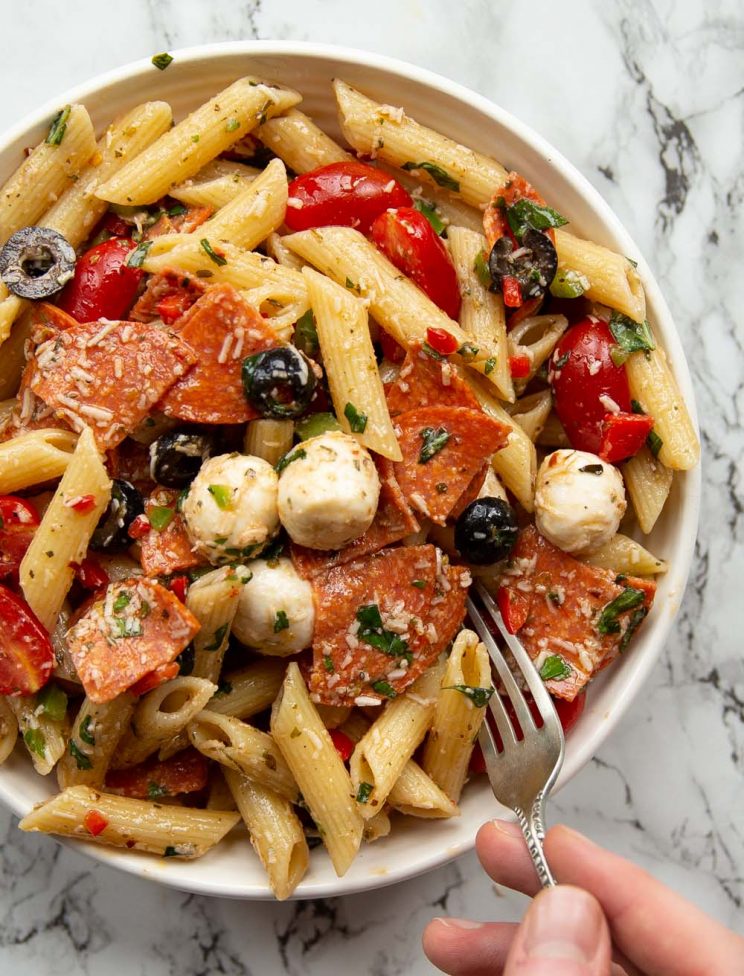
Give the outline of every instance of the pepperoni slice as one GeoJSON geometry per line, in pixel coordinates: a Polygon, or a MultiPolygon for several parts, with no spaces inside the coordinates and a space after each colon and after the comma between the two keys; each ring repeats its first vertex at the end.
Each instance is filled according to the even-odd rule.
{"type": "MultiPolygon", "coordinates": [[[[161,318],[161,304],[165,303],[172,309],[178,309],[182,315],[204,294],[208,286],[201,280],[188,274],[171,270],[167,270],[162,273],[151,276],[143,293],[134,306],[130,314],[132,320],[148,323],[161,318]]],[[[171,316],[171,322],[176,320],[171,316]]]]}
{"type": "Polygon", "coordinates": [[[197,792],[207,787],[209,764],[206,757],[194,749],[189,748],[162,762],[153,757],[140,765],[118,770],[109,770],[106,776],[105,786],[107,791],[132,798],[156,800],[164,797],[197,792]]]}
{"type": "Polygon", "coordinates": [[[411,347],[404,360],[397,379],[386,388],[386,399],[391,416],[407,411],[427,406],[461,406],[476,410],[480,409],[478,401],[455,367],[445,360],[439,360],[427,354],[419,344],[411,347]]]}
{"type": "Polygon", "coordinates": [[[141,552],[140,559],[144,571],[147,576],[169,575],[175,572],[191,568],[199,564],[201,560],[193,553],[191,541],[188,535],[183,517],[178,511],[179,492],[162,488],[156,490],[145,502],[145,514],[150,521],[151,527],[148,533],[140,539],[141,552]]]}

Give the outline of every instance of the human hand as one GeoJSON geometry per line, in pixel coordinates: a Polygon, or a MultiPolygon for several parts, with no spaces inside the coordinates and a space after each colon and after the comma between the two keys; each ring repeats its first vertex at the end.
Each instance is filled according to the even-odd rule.
{"type": "Polygon", "coordinates": [[[601,848],[565,826],[552,827],[545,839],[546,854],[560,885],[542,892],[518,825],[499,820],[483,825],[476,840],[477,853],[485,870],[498,883],[535,897],[521,924],[501,923],[477,923],[450,918],[434,919],[423,932],[424,951],[433,964],[452,976],[623,976],[723,976],[744,976],[744,941],[633,864],[601,848]]]}

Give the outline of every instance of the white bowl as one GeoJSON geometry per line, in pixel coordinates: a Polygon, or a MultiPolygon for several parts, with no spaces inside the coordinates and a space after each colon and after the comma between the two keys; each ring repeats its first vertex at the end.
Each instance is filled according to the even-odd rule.
{"type": "MultiPolygon", "coordinates": [[[[179,118],[241,75],[252,73],[297,88],[305,98],[302,106],[328,133],[339,135],[330,83],[338,75],[383,102],[401,105],[415,118],[523,173],[569,219],[573,231],[637,259],[647,298],[649,317],[664,347],[683,394],[694,415],[694,400],[688,367],[670,312],[639,250],[602,197],[579,172],[537,133],[485,98],[434,73],[387,57],[346,48],[289,42],[241,42],[197,47],[175,52],[175,61],[163,73],[144,60],[125,66],[60,95],[27,118],[0,139],[0,183],[21,161],[24,148],[42,139],[54,114],[64,103],[83,102],[100,132],[111,118],[141,101],[158,98],[168,100],[179,118]]],[[[670,571],[661,578],[654,609],[628,653],[592,684],[585,713],[570,736],[560,784],[564,784],[590,760],[643,685],[667,637],[681,601],[693,552],[698,519],[700,470],[676,477],[672,495],[648,542],[651,549],[669,561],[670,571]]],[[[465,790],[460,817],[449,821],[405,820],[387,839],[365,846],[346,876],[338,880],[324,851],[313,851],[312,866],[294,897],[327,897],[376,888],[425,872],[472,848],[478,825],[499,812],[484,777],[465,790]]],[[[114,867],[181,889],[215,895],[257,899],[272,899],[261,865],[244,836],[228,840],[199,861],[181,862],[70,841],[76,849],[114,867]]],[[[18,751],[0,770],[0,798],[20,817],[55,790],[54,778],[40,778],[18,751]]]]}

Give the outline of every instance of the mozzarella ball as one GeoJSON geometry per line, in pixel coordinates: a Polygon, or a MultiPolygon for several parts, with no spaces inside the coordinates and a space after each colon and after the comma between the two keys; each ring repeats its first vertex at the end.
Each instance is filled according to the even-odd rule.
{"type": "Polygon", "coordinates": [[[360,536],[370,527],[377,510],[380,488],[377,470],[371,456],[353,437],[341,432],[329,432],[305,441],[295,452],[299,455],[286,466],[279,479],[278,504],[280,519],[293,541],[308,548],[324,550],[341,548],[360,536]]]}
{"type": "Polygon", "coordinates": [[[289,559],[281,558],[272,561],[255,560],[245,566],[254,575],[241,590],[237,612],[232,625],[232,631],[240,642],[267,655],[282,656],[293,654],[309,646],[312,642],[315,615],[312,585],[298,575],[289,559]]]}
{"type": "Polygon", "coordinates": [[[203,464],[191,485],[182,506],[182,511],[194,551],[204,556],[215,565],[258,554],[278,531],[279,525],[277,506],[277,475],[273,467],[261,458],[236,454],[228,454],[211,458],[203,464]]]}
{"type": "Polygon", "coordinates": [[[618,469],[591,453],[571,450],[557,450],[545,458],[538,471],[535,499],[535,521],[538,531],[553,544],[568,553],[585,554],[596,550],[610,540],[616,533],[626,508],[624,483],[618,469]]]}

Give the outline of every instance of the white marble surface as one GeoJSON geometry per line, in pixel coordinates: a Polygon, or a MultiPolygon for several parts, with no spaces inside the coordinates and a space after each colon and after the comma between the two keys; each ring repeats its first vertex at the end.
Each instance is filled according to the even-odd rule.
{"type": "MultiPolygon", "coordinates": [[[[586,174],[624,220],[658,276],[681,331],[696,382],[704,439],[704,502],[694,570],[675,632],[647,687],[593,763],[556,799],[552,812],[614,850],[635,859],[726,923],[742,927],[744,892],[744,780],[744,699],[742,578],[744,405],[741,255],[744,251],[743,197],[744,17],[740,0],[577,0],[567,5],[544,0],[376,0],[133,0],[115,5],[92,0],[2,4],[0,130],[58,91],[113,66],[160,50],[211,41],[259,37],[339,42],[391,54],[435,69],[491,97],[542,132],[586,174]]],[[[178,976],[366,973],[372,976],[419,976],[433,971],[420,952],[419,933],[429,917],[446,912],[483,918],[516,918],[520,899],[494,889],[472,855],[427,876],[381,892],[321,903],[251,904],[183,895],[116,873],[39,836],[20,836],[10,816],[0,811],[0,973],[178,976]]]]}

